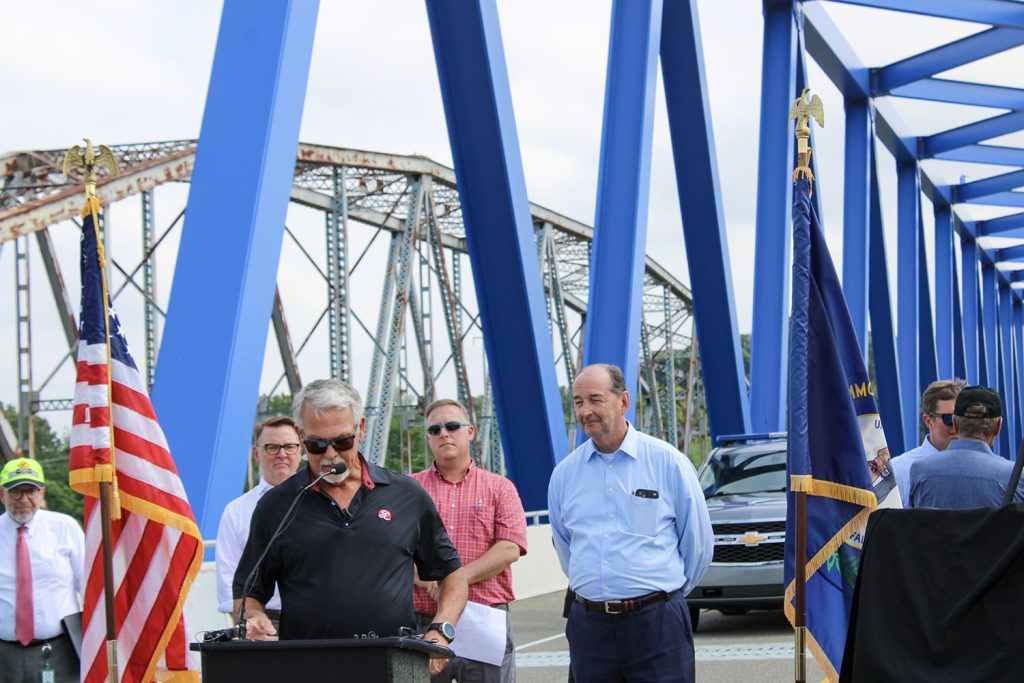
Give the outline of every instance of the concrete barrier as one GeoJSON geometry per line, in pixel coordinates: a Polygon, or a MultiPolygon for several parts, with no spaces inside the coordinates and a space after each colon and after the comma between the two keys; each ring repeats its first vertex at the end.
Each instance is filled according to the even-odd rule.
{"type": "MultiPolygon", "coordinates": [[[[567,589],[567,580],[562,571],[552,543],[550,524],[527,526],[527,541],[528,553],[512,565],[513,587],[517,599],[524,599],[567,589]]],[[[201,631],[221,629],[233,626],[230,615],[218,611],[215,564],[211,561],[202,563],[200,572],[187,597],[185,607],[186,626],[189,636],[193,637],[201,631]]]]}
{"type": "Polygon", "coordinates": [[[528,553],[512,565],[513,587],[517,599],[524,599],[557,591],[564,591],[568,584],[567,579],[563,573],[551,540],[551,529],[549,524],[527,526],[527,543],[528,553]]]}

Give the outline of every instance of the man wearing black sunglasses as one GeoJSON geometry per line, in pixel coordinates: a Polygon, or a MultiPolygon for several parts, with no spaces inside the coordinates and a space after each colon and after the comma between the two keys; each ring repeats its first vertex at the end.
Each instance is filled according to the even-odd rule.
{"type": "MultiPolygon", "coordinates": [[[[451,399],[439,399],[426,409],[427,442],[434,457],[433,466],[412,475],[427,491],[437,506],[464,565],[471,601],[505,611],[505,652],[501,665],[494,665],[458,657],[453,659],[434,683],[448,683],[453,680],[469,683],[511,683],[515,682],[514,642],[507,604],[515,599],[512,587],[511,564],[525,554],[527,548],[525,515],[519,495],[509,479],[475,466],[469,449],[476,433],[463,404],[451,399]]],[[[415,578],[414,604],[419,624],[423,629],[436,622],[438,583],[415,578]]]]}
{"type": "MultiPolygon", "coordinates": [[[[982,386],[967,386],[959,393],[954,406],[954,422],[958,436],[943,453],[915,462],[910,473],[910,496],[912,507],[957,509],[1001,506],[1005,495],[1013,467],[1011,460],[994,454],[992,447],[1003,425],[1001,399],[995,390],[982,386]]],[[[1012,503],[1024,502],[1024,486],[1018,486],[1012,497],[1012,503]]]]}
{"type": "MultiPolygon", "coordinates": [[[[367,462],[358,451],[367,430],[359,392],[341,380],[324,379],[308,384],[294,396],[293,414],[309,458],[309,466],[266,494],[253,513],[250,536],[234,579],[233,595],[240,604],[250,572],[294,500],[298,497],[291,522],[273,543],[254,579],[247,598],[248,635],[257,638],[278,635],[262,609],[278,583],[282,604],[279,638],[283,639],[349,638],[363,636],[397,636],[415,627],[411,579],[414,565],[420,577],[440,582],[437,622],[451,624],[457,621],[465,604],[468,589],[464,571],[433,502],[420,486],[407,477],[367,462]],[[304,492],[317,478],[343,462],[348,472],[328,475],[304,492]]],[[[450,640],[439,625],[426,631],[424,637],[446,646],[450,640]]],[[[431,659],[431,675],[436,675],[444,667],[444,659],[431,659]]]]}
{"type": "Polygon", "coordinates": [[[901,500],[904,508],[912,507],[910,495],[910,470],[913,463],[946,450],[952,440],[957,439],[957,431],[953,418],[954,402],[966,383],[961,378],[953,380],[941,380],[933,382],[927,387],[922,396],[922,420],[927,431],[921,445],[906,452],[892,459],[891,464],[896,480],[901,500]]]}

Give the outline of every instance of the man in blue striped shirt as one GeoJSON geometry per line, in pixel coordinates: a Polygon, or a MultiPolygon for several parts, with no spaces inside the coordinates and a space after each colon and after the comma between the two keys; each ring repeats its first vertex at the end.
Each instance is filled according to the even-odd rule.
{"type": "Polygon", "coordinates": [[[572,673],[577,682],[694,682],[695,675],[693,636],[684,596],[696,585],[710,563],[713,552],[713,533],[705,501],[692,463],[672,445],[637,431],[625,418],[631,400],[620,368],[596,363],[581,370],[572,387],[577,422],[590,438],[557,465],[549,482],[548,503],[554,545],[576,599],[569,614],[566,632],[569,641],[572,673]]]}

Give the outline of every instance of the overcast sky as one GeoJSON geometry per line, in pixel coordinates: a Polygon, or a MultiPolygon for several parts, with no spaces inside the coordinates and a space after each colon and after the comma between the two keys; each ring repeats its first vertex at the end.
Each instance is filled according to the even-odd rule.
{"type": "MultiPolygon", "coordinates": [[[[85,137],[109,144],[198,137],[222,4],[211,0],[100,2],[37,0],[6,4],[0,24],[0,43],[6,96],[0,111],[0,151],[65,148],[85,137]]],[[[310,143],[425,156],[447,165],[452,164],[423,0],[321,1],[300,140],[310,143]]],[[[611,2],[607,0],[500,0],[498,5],[529,199],[588,224],[593,224],[611,2]]],[[[761,64],[762,23],[761,0],[699,0],[699,5],[739,328],[750,331],[761,64]]],[[[825,7],[866,65],[879,66],[980,30],[981,26],[828,3],[825,7]]],[[[659,79],[647,248],[673,274],[688,281],[664,103],[659,79]]],[[[810,85],[825,99],[827,126],[818,134],[816,154],[826,231],[841,272],[843,101],[816,65],[810,62],[810,85]]],[[[898,104],[908,134],[921,135],[993,115],[998,111],[903,101],[898,104]]],[[[1018,49],[945,75],[1021,87],[1023,51],[1018,49]]],[[[46,353],[41,348],[58,336],[47,294],[35,293],[33,341],[44,357],[36,361],[36,384],[60,356],[58,342],[46,353]]],[[[16,397],[14,325],[0,321],[0,401],[11,403],[16,397]]],[[[69,223],[55,230],[73,299],[77,302],[77,242],[69,223]]],[[[961,173],[972,179],[1000,171],[929,162],[925,169],[939,182],[955,182],[961,173]]],[[[891,235],[895,230],[895,185],[891,158],[882,153],[883,203],[891,235]]],[[[4,244],[0,259],[0,293],[14,289],[13,249],[4,244]]],[[[179,197],[158,203],[158,225],[166,225],[185,201],[184,188],[179,197]]],[[[0,320],[14,322],[14,296],[1,295],[0,320]]],[[[112,223],[136,221],[136,210],[112,208],[112,223]]],[[[159,284],[164,302],[170,282],[169,263],[159,284]]],[[[1008,144],[1024,144],[1019,134],[999,141],[1008,144]]],[[[931,226],[930,205],[924,205],[926,226],[931,226]]],[[[986,210],[973,217],[997,215],[1000,210],[986,210]]]]}

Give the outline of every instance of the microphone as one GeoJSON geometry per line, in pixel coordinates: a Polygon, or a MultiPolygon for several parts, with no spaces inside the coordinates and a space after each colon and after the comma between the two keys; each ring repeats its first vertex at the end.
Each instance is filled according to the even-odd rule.
{"type": "Polygon", "coordinates": [[[217,635],[226,640],[236,637],[240,639],[246,639],[246,601],[260,567],[274,542],[287,528],[293,520],[297,504],[306,492],[315,486],[327,476],[347,474],[349,467],[343,460],[322,473],[298,492],[259,556],[244,583],[239,614],[239,620],[237,626],[233,629],[225,629],[217,635]]]}

